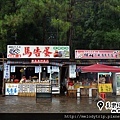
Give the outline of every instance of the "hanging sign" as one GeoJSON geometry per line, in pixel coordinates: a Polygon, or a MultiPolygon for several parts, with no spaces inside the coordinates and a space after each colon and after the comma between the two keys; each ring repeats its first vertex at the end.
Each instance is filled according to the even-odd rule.
{"type": "Polygon", "coordinates": [[[52,67],[51,71],[54,72],[59,72],[59,67],[57,66],[52,66],[52,67]]]}
{"type": "Polygon", "coordinates": [[[116,81],[114,81],[115,83],[116,91],[116,95],[120,95],[120,73],[116,73],[116,81]]]}
{"type": "Polygon", "coordinates": [[[69,78],[76,78],[76,71],[75,73],[76,69],[76,65],[69,65],[69,78]]]}
{"type": "Polygon", "coordinates": [[[4,79],[9,79],[10,77],[10,65],[9,65],[6,63],[4,63],[4,79]]]}
{"type": "Polygon", "coordinates": [[[11,66],[11,72],[15,72],[15,66],[11,66]]]}
{"type": "Polygon", "coordinates": [[[41,66],[35,66],[35,73],[37,73],[41,72],[41,66]]]}
{"type": "Polygon", "coordinates": [[[47,66],[47,73],[51,73],[52,66],[51,68],[51,66],[47,66]]]}
{"type": "Polygon", "coordinates": [[[112,84],[111,83],[108,83],[104,84],[100,84],[98,85],[99,93],[104,92],[112,92],[112,84]]]}

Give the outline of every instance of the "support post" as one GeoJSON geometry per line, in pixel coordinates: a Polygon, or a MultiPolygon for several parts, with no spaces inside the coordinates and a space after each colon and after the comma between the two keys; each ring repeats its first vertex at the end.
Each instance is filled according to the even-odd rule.
{"type": "Polygon", "coordinates": [[[2,95],[4,98],[5,94],[5,86],[4,73],[4,54],[2,54],[2,59],[3,71],[3,75],[2,88],[2,95]]]}

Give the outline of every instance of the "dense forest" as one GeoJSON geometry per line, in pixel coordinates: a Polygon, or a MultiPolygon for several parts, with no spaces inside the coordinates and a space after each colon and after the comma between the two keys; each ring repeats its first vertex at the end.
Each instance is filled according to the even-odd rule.
{"type": "Polygon", "coordinates": [[[6,52],[6,44],[27,44],[32,45],[30,44],[37,45],[71,45],[71,51],[74,51],[76,49],[120,49],[120,0],[0,0],[0,52],[6,52]]]}

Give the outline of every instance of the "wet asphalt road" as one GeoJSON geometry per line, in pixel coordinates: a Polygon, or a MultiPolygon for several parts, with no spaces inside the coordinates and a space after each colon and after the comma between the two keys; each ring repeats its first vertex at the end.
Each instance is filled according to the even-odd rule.
{"type": "MultiPolygon", "coordinates": [[[[0,96],[0,113],[110,113],[110,111],[109,110],[105,110],[105,108],[104,107],[102,111],[99,111],[98,106],[97,108],[96,102],[92,99],[94,98],[79,98],[79,99],[67,97],[68,96],[54,96],[53,95],[52,100],[45,98],[47,99],[42,98],[44,99],[39,98],[36,104],[36,98],[34,97],[26,97],[10,96],[6,96],[4,97],[0,96]]],[[[106,100],[113,101],[120,101],[120,97],[111,97],[113,98],[109,98],[106,100]]]]}

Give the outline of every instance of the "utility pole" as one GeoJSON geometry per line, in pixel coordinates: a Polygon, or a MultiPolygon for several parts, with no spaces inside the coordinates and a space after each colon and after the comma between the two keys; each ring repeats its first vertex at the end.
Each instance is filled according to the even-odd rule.
{"type": "Polygon", "coordinates": [[[69,29],[67,37],[68,37],[68,43],[70,47],[70,59],[73,59],[73,48],[72,43],[73,29],[73,8],[72,7],[74,6],[75,2],[75,0],[70,0],[69,7],[69,9],[67,17],[68,22],[72,23],[71,24],[70,28],[69,29]]]}
{"type": "Polygon", "coordinates": [[[59,38],[59,19],[57,19],[57,44],[58,46],[59,38]]]}
{"type": "Polygon", "coordinates": [[[5,57],[4,59],[4,54],[2,52],[2,59],[3,71],[3,75],[2,88],[2,95],[4,98],[5,94],[5,86],[4,73],[4,63],[5,57]]]}

